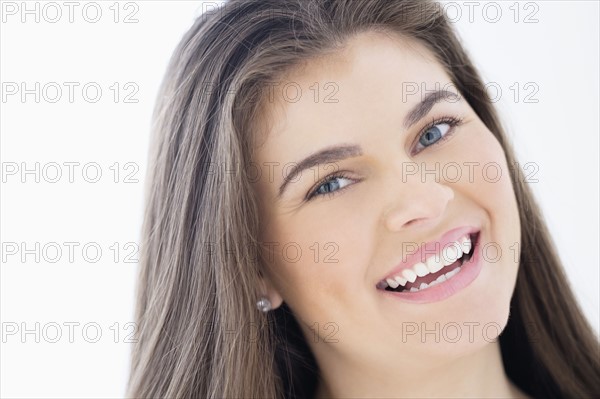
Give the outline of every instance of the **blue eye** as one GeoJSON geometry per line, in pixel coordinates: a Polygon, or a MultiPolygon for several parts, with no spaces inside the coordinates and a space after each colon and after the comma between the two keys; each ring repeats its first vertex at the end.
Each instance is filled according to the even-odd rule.
{"type": "Polygon", "coordinates": [[[415,152],[418,152],[427,147],[438,144],[446,139],[453,129],[456,126],[460,125],[462,120],[455,118],[446,118],[446,119],[435,121],[423,130],[419,138],[415,152]]]}
{"type": "Polygon", "coordinates": [[[332,195],[336,192],[341,190],[349,185],[349,183],[344,184],[339,181],[343,180],[349,181],[352,180],[342,175],[334,175],[329,177],[328,177],[313,191],[309,195],[307,199],[309,200],[317,196],[324,195],[332,195]]]}
{"type": "Polygon", "coordinates": [[[443,135],[445,135],[450,128],[450,125],[447,123],[440,123],[429,128],[423,133],[419,139],[419,143],[425,147],[429,146],[433,144],[439,140],[443,135]]]}

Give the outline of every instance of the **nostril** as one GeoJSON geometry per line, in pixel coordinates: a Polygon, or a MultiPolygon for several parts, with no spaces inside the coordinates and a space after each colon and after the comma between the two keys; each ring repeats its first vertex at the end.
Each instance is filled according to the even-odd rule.
{"type": "Polygon", "coordinates": [[[387,225],[388,229],[393,232],[397,232],[403,230],[423,227],[428,224],[434,224],[438,223],[438,219],[429,217],[416,217],[418,218],[413,218],[407,221],[396,220],[396,222],[388,220],[387,225]]]}
{"type": "Polygon", "coordinates": [[[409,221],[405,223],[403,227],[406,227],[418,225],[422,223],[427,219],[424,218],[418,218],[410,220],[409,221]]]}

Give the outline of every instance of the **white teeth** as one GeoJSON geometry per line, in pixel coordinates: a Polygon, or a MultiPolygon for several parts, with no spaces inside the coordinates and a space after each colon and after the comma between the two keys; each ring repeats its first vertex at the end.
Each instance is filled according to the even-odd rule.
{"type": "Polygon", "coordinates": [[[445,274],[446,279],[449,279],[455,275],[460,271],[460,267],[457,268],[445,274]]]}
{"type": "Polygon", "coordinates": [[[443,265],[446,266],[451,264],[455,262],[462,254],[461,252],[459,256],[459,252],[456,246],[452,245],[449,246],[444,248],[442,252],[443,260],[443,265]]]}
{"type": "Polygon", "coordinates": [[[399,284],[396,280],[392,278],[387,278],[386,281],[388,285],[389,286],[395,289],[396,288],[397,288],[399,284]]]}
{"type": "MultiPolygon", "coordinates": [[[[469,235],[467,234],[446,247],[438,254],[431,256],[424,262],[417,263],[411,268],[404,269],[401,274],[382,281],[381,283],[385,282],[394,289],[400,286],[404,286],[409,282],[414,283],[417,277],[423,277],[431,273],[435,273],[439,271],[444,267],[452,264],[465,254],[470,254],[472,247],[472,243],[469,235]]],[[[430,286],[445,281],[446,277],[443,275],[433,282],[428,285],[430,286]]],[[[444,275],[449,278],[455,275],[460,267],[444,275]]]]}
{"type": "Polygon", "coordinates": [[[469,236],[468,235],[464,237],[460,240],[460,242],[461,248],[463,253],[468,254],[469,254],[472,246],[472,244],[469,236]]]}
{"type": "Polygon", "coordinates": [[[401,276],[397,276],[395,277],[396,283],[397,281],[399,285],[405,286],[408,281],[408,280],[404,278],[401,276]]]}
{"type": "Polygon", "coordinates": [[[436,280],[434,282],[433,280],[430,284],[429,282],[429,287],[431,287],[440,283],[436,280]]]}
{"type": "Polygon", "coordinates": [[[462,245],[457,242],[453,243],[454,247],[457,251],[457,259],[462,257],[464,253],[463,254],[462,245]]]}
{"type": "MultiPolygon", "coordinates": [[[[416,287],[411,287],[407,292],[417,292],[436,285],[448,280],[460,272],[461,268],[460,266],[445,274],[440,276],[434,281],[428,284],[424,282],[420,284],[418,288],[416,287]]],[[[395,289],[400,283],[397,281],[398,277],[395,279],[387,279],[388,283],[395,289]],[[395,286],[389,283],[397,284],[395,286]]]]}
{"type": "Polygon", "coordinates": [[[413,266],[413,270],[414,270],[417,276],[422,277],[430,273],[429,269],[427,267],[424,263],[420,262],[413,266]]]}
{"type": "Polygon", "coordinates": [[[443,275],[442,275],[435,280],[428,284],[424,283],[421,283],[418,289],[418,290],[413,291],[411,288],[410,292],[414,292],[420,290],[422,290],[426,288],[434,286],[448,280],[460,272],[461,267],[460,266],[451,271],[443,275]]]}
{"type": "Polygon", "coordinates": [[[405,278],[412,283],[413,282],[416,280],[417,276],[417,274],[411,269],[404,269],[402,273],[403,277],[405,278]]]}
{"type": "Polygon", "coordinates": [[[443,268],[443,263],[441,257],[437,255],[434,255],[427,259],[426,264],[430,272],[431,273],[435,273],[443,268]]]}

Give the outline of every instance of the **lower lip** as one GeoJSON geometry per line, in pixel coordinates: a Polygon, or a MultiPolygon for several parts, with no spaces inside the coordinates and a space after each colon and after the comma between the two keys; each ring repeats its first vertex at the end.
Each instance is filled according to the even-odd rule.
{"type": "Polygon", "coordinates": [[[380,290],[383,294],[411,303],[428,303],[441,301],[451,296],[470,285],[478,276],[482,268],[481,256],[479,249],[482,238],[480,231],[476,245],[473,249],[473,254],[469,261],[463,263],[459,272],[453,277],[446,281],[431,287],[415,292],[397,292],[380,290]]]}

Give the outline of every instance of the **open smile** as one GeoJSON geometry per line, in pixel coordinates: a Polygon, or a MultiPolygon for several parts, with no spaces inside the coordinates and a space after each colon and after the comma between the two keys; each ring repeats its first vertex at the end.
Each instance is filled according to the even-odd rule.
{"type": "Polygon", "coordinates": [[[434,254],[422,261],[418,261],[417,256],[423,257],[422,253],[413,254],[412,261],[406,262],[377,284],[377,289],[383,293],[413,302],[425,303],[437,301],[444,299],[470,284],[478,275],[481,269],[481,264],[479,250],[480,230],[463,233],[457,231],[454,235],[459,234],[458,238],[448,240],[444,246],[434,254]]]}

